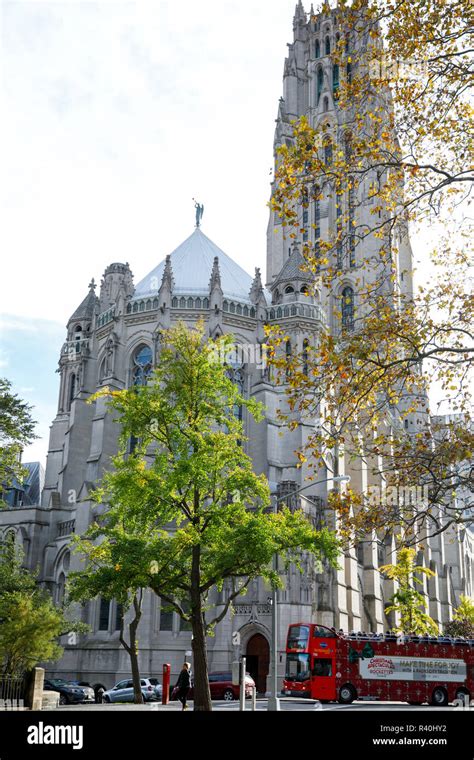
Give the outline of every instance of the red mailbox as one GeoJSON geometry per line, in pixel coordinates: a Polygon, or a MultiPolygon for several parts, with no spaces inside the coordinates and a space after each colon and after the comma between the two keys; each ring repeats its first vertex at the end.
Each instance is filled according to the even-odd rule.
{"type": "Polygon", "coordinates": [[[163,673],[162,696],[162,704],[164,705],[168,704],[170,695],[170,680],[171,668],[170,664],[163,664],[163,673]]]}

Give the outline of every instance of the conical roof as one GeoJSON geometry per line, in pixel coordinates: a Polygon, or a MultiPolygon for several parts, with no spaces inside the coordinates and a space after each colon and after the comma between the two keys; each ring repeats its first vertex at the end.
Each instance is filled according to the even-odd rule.
{"type": "MultiPolygon", "coordinates": [[[[250,303],[249,295],[252,284],[253,278],[226,254],[202,232],[201,228],[196,228],[190,236],[170,254],[170,259],[174,283],[173,294],[180,294],[205,296],[209,294],[209,284],[215,257],[218,258],[222,289],[224,298],[235,299],[242,302],[250,303]]],[[[136,285],[134,297],[140,297],[156,294],[160,287],[163,276],[166,260],[164,260],[136,285]]]]}
{"type": "Polygon", "coordinates": [[[306,281],[312,277],[308,272],[304,270],[306,263],[304,258],[296,246],[294,246],[290,256],[286,261],[284,265],[272,284],[272,290],[278,283],[295,280],[302,281],[306,281]]]}
{"type": "Polygon", "coordinates": [[[70,321],[86,319],[92,319],[94,312],[96,304],[98,301],[97,296],[95,295],[93,287],[91,287],[87,295],[72,315],[69,320],[70,321]]]}

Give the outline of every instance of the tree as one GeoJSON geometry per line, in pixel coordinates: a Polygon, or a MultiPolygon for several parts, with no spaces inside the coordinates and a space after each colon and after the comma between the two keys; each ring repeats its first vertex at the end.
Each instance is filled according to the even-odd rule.
{"type": "MultiPolygon", "coordinates": [[[[326,451],[344,447],[349,458],[364,458],[388,484],[400,490],[411,484],[426,486],[430,498],[410,509],[379,501],[374,509],[358,509],[357,494],[352,509],[340,515],[350,532],[363,534],[374,529],[389,530],[401,525],[406,543],[416,542],[420,534],[431,535],[472,521],[473,485],[471,468],[465,465],[472,456],[474,440],[469,384],[474,356],[467,200],[473,181],[473,146],[467,125],[472,115],[469,90],[472,82],[472,2],[447,0],[357,0],[339,3],[336,15],[344,30],[330,55],[341,76],[333,95],[344,126],[332,129],[325,123],[315,130],[306,117],[294,122],[294,141],[279,148],[271,207],[291,239],[303,233],[302,212],[323,199],[336,208],[337,223],[327,236],[302,243],[305,266],[334,306],[330,315],[335,329],[324,333],[304,358],[295,354],[290,365],[275,351],[275,366],[288,381],[290,408],[314,414],[321,423],[307,446],[317,468],[326,451]],[[434,274],[414,292],[410,286],[408,229],[430,229],[431,247],[427,242],[423,262],[434,274]],[[427,423],[429,388],[438,387],[459,417],[448,424],[427,423]],[[356,296],[334,297],[344,286],[348,272],[354,280],[356,296]],[[404,427],[415,417],[416,430],[408,436],[404,427]],[[453,492],[463,497],[453,502],[453,492]]],[[[269,331],[275,350],[284,338],[284,330],[269,331]]],[[[312,224],[315,237],[320,225],[312,224]]]]}
{"type": "Polygon", "coordinates": [[[99,597],[116,600],[120,607],[120,642],[130,657],[135,703],[142,704],[143,700],[140,678],[138,629],[142,614],[143,594],[148,582],[148,574],[143,572],[141,578],[136,574],[141,565],[141,559],[138,553],[143,546],[125,538],[135,533],[140,534],[141,526],[136,526],[132,515],[127,516],[123,512],[120,529],[121,539],[118,543],[115,538],[116,528],[105,524],[89,531],[84,537],[75,537],[73,542],[76,550],[84,555],[87,564],[85,570],[70,572],[68,579],[68,596],[71,601],[82,602],[99,597]],[[126,613],[131,610],[133,614],[128,625],[128,642],[124,634],[126,613]],[[100,537],[101,541],[99,545],[94,544],[94,539],[100,537]]]}
{"type": "Polygon", "coordinates": [[[425,600],[423,595],[415,588],[413,584],[423,585],[423,581],[414,574],[432,577],[436,574],[428,568],[414,565],[415,549],[405,547],[399,550],[397,557],[398,564],[380,566],[380,572],[398,583],[398,589],[391,597],[389,606],[385,608],[385,613],[396,612],[400,613],[400,624],[393,629],[407,634],[411,633],[422,634],[428,633],[437,635],[438,631],[437,623],[425,612],[425,600]]]}
{"type": "Polygon", "coordinates": [[[31,668],[41,661],[53,661],[59,659],[64,651],[57,641],[59,637],[71,631],[84,632],[89,627],[67,620],[64,609],[55,606],[49,593],[38,586],[35,574],[28,572],[22,565],[22,555],[12,542],[2,542],[0,546],[0,666],[3,675],[18,675],[31,668]]]}
{"type": "Polygon", "coordinates": [[[4,378],[0,378],[0,506],[5,504],[2,494],[12,483],[16,479],[20,481],[25,477],[25,471],[20,462],[22,449],[37,437],[34,433],[35,422],[31,416],[32,406],[19,399],[17,395],[11,392],[11,382],[4,378]]]}
{"type": "Polygon", "coordinates": [[[455,611],[452,620],[447,623],[445,627],[445,634],[453,636],[461,636],[467,638],[474,638],[474,601],[470,598],[464,595],[461,595],[459,605],[455,611]]]}
{"type": "Polygon", "coordinates": [[[93,499],[109,505],[99,523],[92,526],[88,536],[95,541],[103,535],[113,543],[113,557],[122,572],[130,576],[129,587],[149,587],[192,628],[195,710],[212,710],[208,678],[206,638],[226,615],[234,599],[245,591],[251,580],[260,576],[277,587],[282,582],[270,563],[276,552],[287,562],[297,564],[304,551],[335,565],[339,544],[328,529],[316,531],[301,510],[284,508],[276,513],[269,512],[269,488],[265,476],[255,474],[244,448],[246,440],[242,423],[235,414],[235,409],[241,407],[258,420],[262,415],[260,406],[251,399],[244,398],[228,375],[230,370],[217,360],[230,349],[231,337],[205,341],[202,322],[193,330],[181,325],[163,334],[158,367],[146,385],[122,391],[104,392],[121,426],[122,449],[113,461],[114,469],[106,474],[93,499]],[[212,597],[215,588],[223,592],[224,600],[218,609],[212,597]],[[126,453],[130,437],[137,443],[131,455],[126,453]]]}

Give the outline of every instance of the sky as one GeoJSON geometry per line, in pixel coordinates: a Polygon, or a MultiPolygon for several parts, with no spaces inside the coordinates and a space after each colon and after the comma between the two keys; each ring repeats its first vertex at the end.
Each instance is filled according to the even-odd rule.
{"type": "Polygon", "coordinates": [[[24,460],[45,459],[49,426],[57,410],[58,375],[56,369],[67,320],[86,294],[92,276],[98,283],[106,266],[113,261],[129,261],[137,283],[193,231],[195,218],[193,197],[204,204],[203,232],[252,274],[256,265],[264,268],[270,173],[273,161],[273,135],[287,41],[291,40],[294,0],[273,0],[272,4],[249,0],[210,0],[197,3],[190,0],[78,1],[0,0],[1,149],[0,158],[0,249],[2,253],[0,301],[0,372],[13,381],[14,390],[34,405],[40,439],[25,450],[24,460]]]}
{"type": "Polygon", "coordinates": [[[67,320],[85,296],[92,276],[98,283],[106,266],[115,261],[130,262],[136,284],[192,232],[195,220],[193,197],[204,204],[203,232],[252,275],[257,265],[264,272],[270,172],[273,162],[273,137],[287,44],[291,39],[295,0],[200,0],[131,0],[127,2],[76,0],[0,0],[0,249],[2,259],[0,285],[0,373],[12,381],[15,392],[34,405],[40,439],[25,450],[24,461],[45,460],[49,427],[56,413],[59,376],[56,371],[67,320]]]}

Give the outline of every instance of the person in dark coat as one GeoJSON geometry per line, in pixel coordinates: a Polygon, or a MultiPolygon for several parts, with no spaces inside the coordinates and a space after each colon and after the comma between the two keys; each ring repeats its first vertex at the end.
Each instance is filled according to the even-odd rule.
{"type": "Polygon", "coordinates": [[[176,688],[179,690],[177,695],[178,699],[182,704],[182,710],[188,709],[186,700],[190,688],[191,682],[190,667],[190,663],[184,663],[176,684],[176,688]]]}

